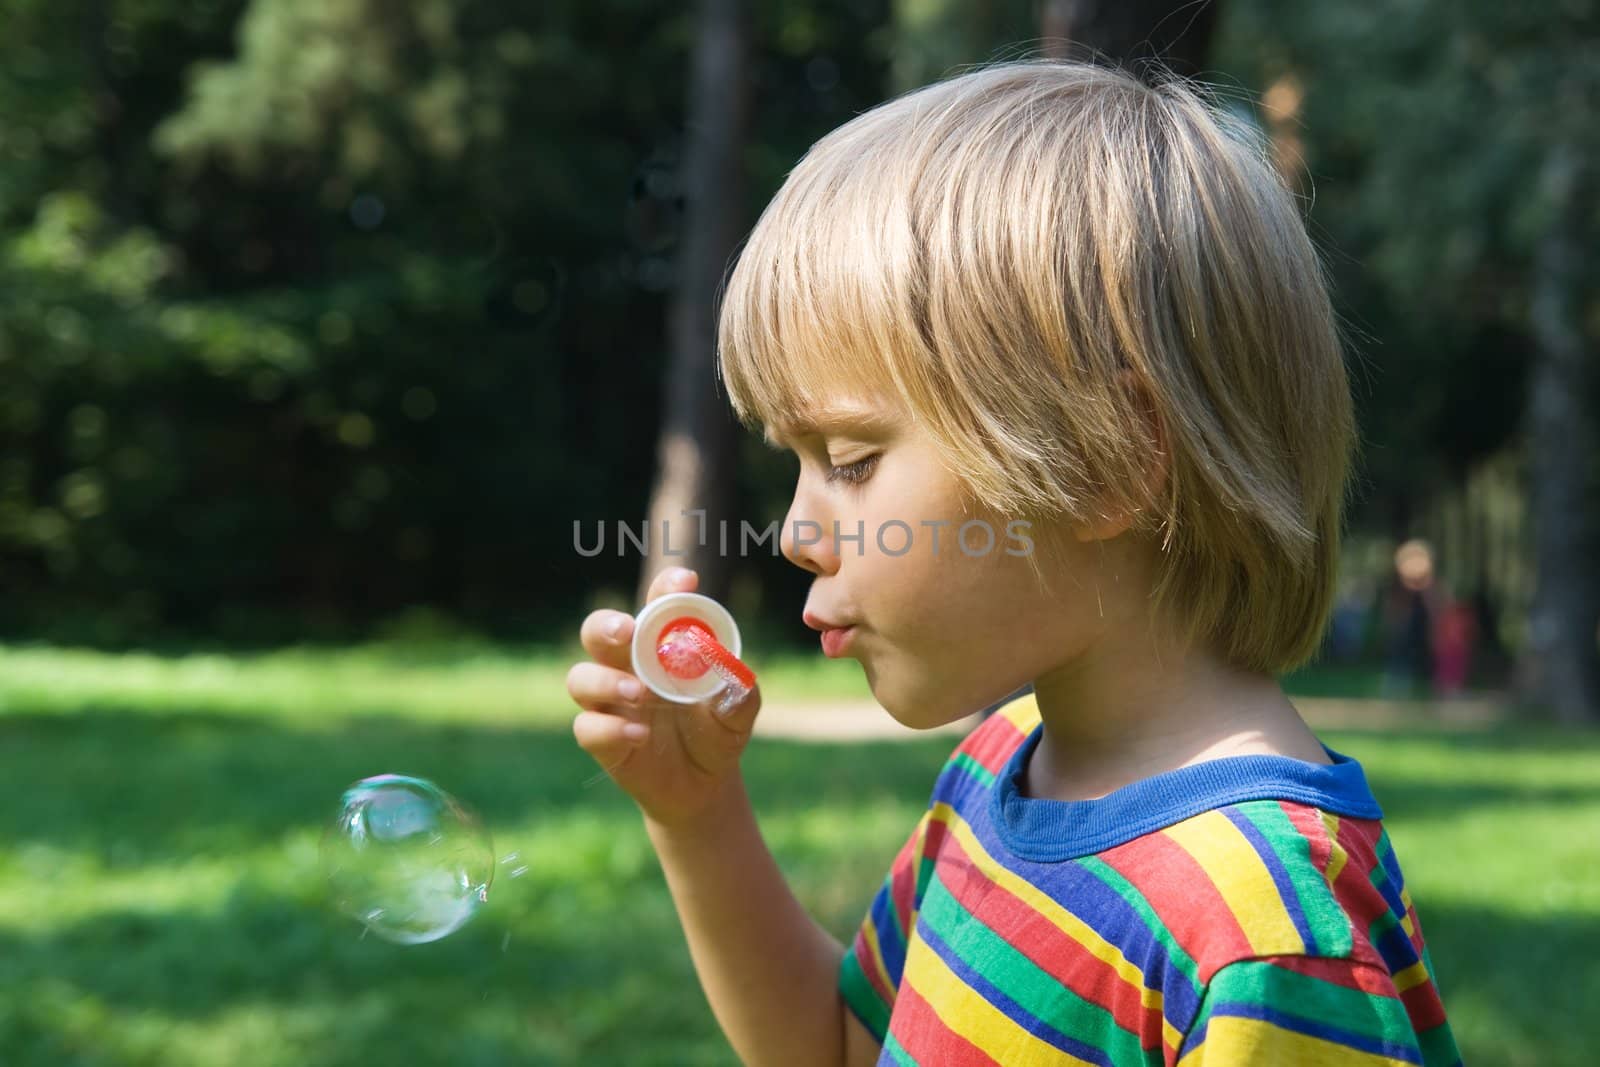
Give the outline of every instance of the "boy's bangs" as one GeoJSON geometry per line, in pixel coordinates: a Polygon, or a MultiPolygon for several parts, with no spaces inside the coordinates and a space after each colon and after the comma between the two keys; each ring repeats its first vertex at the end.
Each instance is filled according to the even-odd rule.
{"type": "Polygon", "coordinates": [[[903,324],[906,314],[894,295],[905,290],[895,276],[891,241],[864,238],[862,227],[869,225],[884,238],[886,212],[870,223],[871,191],[847,188],[812,171],[783,191],[755,227],[725,290],[719,325],[719,368],[738,418],[748,426],[790,427],[800,424],[837,394],[886,399],[900,394],[897,347],[904,343],[903,324]]]}

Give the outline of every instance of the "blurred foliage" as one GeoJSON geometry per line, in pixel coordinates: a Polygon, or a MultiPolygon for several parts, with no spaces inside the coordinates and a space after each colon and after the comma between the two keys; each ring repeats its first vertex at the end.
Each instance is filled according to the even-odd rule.
{"type": "MultiPolygon", "coordinates": [[[[692,9],[640,0],[555,0],[528,9],[473,0],[383,4],[370,0],[5,0],[0,49],[0,633],[109,644],[175,634],[244,642],[355,635],[418,604],[477,629],[532,638],[609,590],[631,590],[638,557],[609,552],[574,567],[573,520],[638,523],[649,489],[682,198],[677,175],[692,9]]],[[[1305,91],[1296,117],[1313,209],[1357,348],[1368,449],[1363,523],[1385,525],[1394,503],[1503,445],[1516,433],[1527,350],[1528,260],[1547,215],[1535,178],[1543,152],[1565,136],[1594,153],[1595,13],[1592,2],[1516,7],[1398,2],[1284,11],[1261,0],[1226,5],[1214,67],[1248,99],[1292,77],[1305,91]]],[[[1028,54],[1036,4],[1017,0],[966,8],[936,0],[786,0],[756,6],[755,127],[748,151],[751,221],[810,141],[901,87],[999,55],[1028,54]]],[[[740,512],[759,524],[784,515],[789,468],[750,439],[742,455],[740,512]]],[[[743,581],[747,603],[798,607],[807,575],[756,555],[743,581]]]]}
{"type": "MultiPolygon", "coordinates": [[[[572,520],[634,520],[648,491],[662,358],[662,296],[671,286],[681,200],[675,182],[690,15],[670,4],[553,2],[528,11],[468,0],[389,5],[363,0],[260,0],[244,5],[160,0],[48,3],[8,3],[0,75],[0,629],[72,640],[115,641],[160,630],[243,641],[344,634],[412,604],[430,604],[487,628],[530,632],[601,584],[631,585],[636,559],[611,556],[572,568],[572,520]]],[[[758,83],[764,126],[750,154],[761,202],[809,141],[879,97],[883,11],[842,2],[763,5],[758,83]]]]}
{"type": "MultiPolygon", "coordinates": [[[[1230,5],[1228,47],[1216,62],[1262,91],[1279,86],[1288,102],[1304,102],[1286,124],[1303,152],[1299,171],[1317,235],[1325,245],[1354,351],[1372,498],[1384,518],[1430,487],[1459,479],[1468,466],[1507,444],[1521,428],[1532,343],[1532,266],[1538,244],[1553,224],[1553,204],[1542,180],[1552,153],[1565,144],[1592,161],[1600,157],[1600,8],[1590,0],[1558,0],[1536,4],[1382,2],[1308,7],[1287,18],[1271,4],[1254,0],[1230,5]]],[[[1591,346],[1600,338],[1600,290],[1591,257],[1582,326],[1591,346]]],[[[1600,238],[1600,214],[1591,209],[1580,245],[1593,247],[1600,238]]]]}

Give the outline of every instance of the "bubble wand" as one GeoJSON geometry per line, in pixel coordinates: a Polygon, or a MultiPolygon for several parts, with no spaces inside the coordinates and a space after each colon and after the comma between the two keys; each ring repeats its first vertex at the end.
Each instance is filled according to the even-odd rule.
{"type": "Polygon", "coordinates": [[[658,696],[675,703],[694,703],[715,697],[714,710],[723,715],[739,705],[757,684],[753,671],[739,659],[741,637],[732,616],[719,602],[698,593],[674,593],[654,600],[637,616],[631,650],[634,674],[658,696]]]}

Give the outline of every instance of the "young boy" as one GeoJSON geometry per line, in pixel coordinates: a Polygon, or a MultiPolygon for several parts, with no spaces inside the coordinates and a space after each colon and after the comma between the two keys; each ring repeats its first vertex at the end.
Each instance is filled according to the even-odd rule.
{"type": "MultiPolygon", "coordinates": [[[[721,372],[738,415],[799,456],[798,486],[780,538],[785,556],[815,576],[805,616],[829,654],[858,658],[877,700],[895,719],[919,729],[953,722],[1029,685],[957,747],[850,947],[841,946],[802,911],[762,841],[737,768],[760,702],[759,690],[727,714],[653,701],[629,672],[630,616],[600,610],[582,624],[586,661],[569,672],[577,739],[640,804],[711,1006],[735,1049],[750,1064],[1457,1064],[1415,910],[1359,764],[1320,745],[1275,680],[1314,654],[1331,603],[1354,426],[1334,314],[1295,203],[1254,144],[1180,83],[1152,86],[1089,64],[1026,63],[992,67],[929,87],[861,115],[812,147],[759,221],[727,285],[720,327],[721,372]]],[[[695,588],[693,573],[665,571],[650,595],[695,588]]]]}

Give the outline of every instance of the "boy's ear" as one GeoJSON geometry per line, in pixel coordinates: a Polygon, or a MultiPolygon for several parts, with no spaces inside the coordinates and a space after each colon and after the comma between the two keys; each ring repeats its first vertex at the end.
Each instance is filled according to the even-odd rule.
{"type": "Polygon", "coordinates": [[[1143,421],[1146,434],[1153,447],[1145,463],[1144,483],[1134,495],[1135,499],[1145,500],[1148,504],[1136,506],[1131,510],[1119,509],[1116,513],[1103,515],[1094,522],[1077,526],[1073,534],[1081,542],[1111,539],[1125,532],[1135,524],[1137,513],[1161,500],[1170,472],[1171,457],[1166,428],[1147,389],[1138,383],[1131,370],[1125,369],[1121,373],[1122,387],[1128,391],[1143,421]]]}

